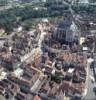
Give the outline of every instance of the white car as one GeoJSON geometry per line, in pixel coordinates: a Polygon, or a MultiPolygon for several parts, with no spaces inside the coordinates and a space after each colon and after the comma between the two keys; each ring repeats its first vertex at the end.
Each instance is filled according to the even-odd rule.
{"type": "Polygon", "coordinates": [[[90,78],[93,84],[95,81],[95,80],[94,76],[90,76],[90,78]]]}

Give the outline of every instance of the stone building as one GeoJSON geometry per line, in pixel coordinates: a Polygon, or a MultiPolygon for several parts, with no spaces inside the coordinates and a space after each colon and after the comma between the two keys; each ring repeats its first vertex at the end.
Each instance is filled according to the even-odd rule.
{"type": "Polygon", "coordinates": [[[75,23],[74,24],[74,20],[73,22],[71,18],[65,18],[65,19],[60,21],[58,24],[56,29],[54,33],[56,34],[53,34],[53,38],[57,41],[61,42],[62,43],[67,43],[65,42],[69,43],[73,43],[74,42],[79,43],[80,33],[75,23]]]}

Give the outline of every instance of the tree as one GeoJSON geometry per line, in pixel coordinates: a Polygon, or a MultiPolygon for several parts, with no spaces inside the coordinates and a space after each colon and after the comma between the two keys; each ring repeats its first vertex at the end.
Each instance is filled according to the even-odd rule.
{"type": "Polygon", "coordinates": [[[96,0],[89,0],[89,3],[96,3],[96,0]]]}
{"type": "Polygon", "coordinates": [[[28,21],[25,21],[24,26],[23,26],[25,30],[28,30],[26,31],[30,30],[31,27],[32,29],[32,22],[30,20],[26,20],[28,21]]]}
{"type": "Polygon", "coordinates": [[[4,6],[8,4],[8,0],[0,0],[0,6],[4,6]]]}

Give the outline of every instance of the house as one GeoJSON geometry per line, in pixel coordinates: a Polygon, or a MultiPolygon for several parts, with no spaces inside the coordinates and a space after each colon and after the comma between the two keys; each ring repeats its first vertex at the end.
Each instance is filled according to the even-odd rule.
{"type": "Polygon", "coordinates": [[[41,100],[41,98],[37,95],[36,95],[33,100],[41,100]]]}

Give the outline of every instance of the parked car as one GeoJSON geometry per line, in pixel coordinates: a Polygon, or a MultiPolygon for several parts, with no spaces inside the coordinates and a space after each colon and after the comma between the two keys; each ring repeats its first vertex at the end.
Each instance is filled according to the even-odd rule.
{"type": "Polygon", "coordinates": [[[91,82],[94,83],[95,81],[95,80],[94,76],[90,76],[91,82]]]}

